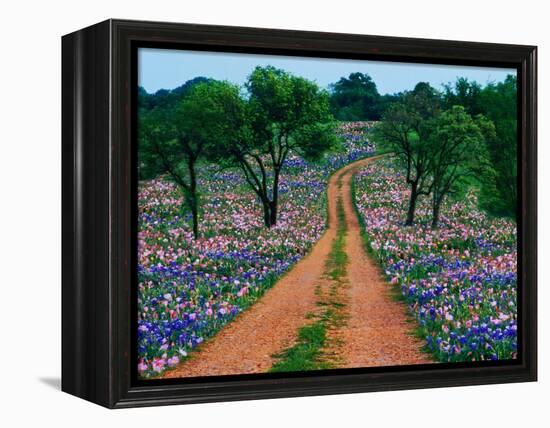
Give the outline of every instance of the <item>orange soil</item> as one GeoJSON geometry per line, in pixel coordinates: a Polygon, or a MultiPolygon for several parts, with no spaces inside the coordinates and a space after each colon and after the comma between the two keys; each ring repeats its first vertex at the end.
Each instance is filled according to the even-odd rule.
{"type": "Polygon", "coordinates": [[[391,286],[382,278],[380,269],[366,253],[360,233],[360,227],[353,204],[350,186],[355,172],[371,160],[367,159],[355,163],[341,173],[342,186],[341,193],[346,220],[347,230],[345,250],[348,256],[347,279],[349,286],[349,304],[347,325],[343,328],[340,336],[342,341],[341,356],[344,362],[343,367],[361,367],[384,366],[417,364],[433,362],[420,350],[422,342],[411,335],[411,325],[407,321],[406,311],[403,304],[394,300],[391,295],[391,286]]]}

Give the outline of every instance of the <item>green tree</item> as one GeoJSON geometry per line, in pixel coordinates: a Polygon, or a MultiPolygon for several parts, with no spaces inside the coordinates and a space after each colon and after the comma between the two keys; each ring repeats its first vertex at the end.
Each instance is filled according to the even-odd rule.
{"type": "Polygon", "coordinates": [[[414,90],[403,94],[400,101],[391,105],[384,114],[381,122],[375,127],[373,135],[375,141],[382,147],[388,148],[404,166],[406,173],[406,181],[410,189],[410,193],[406,221],[406,225],[413,225],[418,198],[422,195],[426,196],[430,194],[432,186],[430,172],[432,156],[428,142],[431,136],[433,129],[432,121],[436,118],[440,110],[440,94],[428,84],[422,82],[417,84],[414,90]]]}
{"type": "Polygon", "coordinates": [[[455,105],[462,105],[471,116],[482,114],[494,123],[495,131],[494,135],[489,135],[485,141],[489,155],[490,167],[485,168],[480,178],[481,189],[480,196],[480,206],[493,215],[512,216],[516,215],[517,199],[517,80],[515,76],[509,75],[504,82],[491,83],[482,88],[478,83],[459,78],[453,85],[446,85],[443,97],[443,104],[447,110],[455,105]]]}
{"type": "Polygon", "coordinates": [[[206,157],[210,147],[217,143],[217,139],[229,132],[226,117],[228,109],[227,101],[238,95],[238,88],[224,82],[209,81],[195,84],[174,107],[158,106],[149,111],[141,111],[138,133],[140,151],[139,156],[140,168],[144,175],[155,176],[161,173],[166,173],[184,194],[184,208],[188,208],[192,213],[193,231],[195,239],[199,237],[199,193],[197,187],[197,164],[206,157]]]}
{"type": "Polygon", "coordinates": [[[431,129],[427,141],[427,146],[430,153],[429,172],[431,179],[432,207],[432,227],[436,229],[438,225],[441,206],[446,196],[458,192],[467,182],[470,177],[477,176],[485,163],[487,152],[485,144],[485,138],[494,136],[494,124],[480,115],[473,119],[462,106],[455,105],[449,110],[443,112],[434,120],[430,124],[431,129]]]}
{"type": "Polygon", "coordinates": [[[493,169],[492,179],[486,181],[486,185],[482,187],[481,198],[482,207],[493,214],[513,217],[517,215],[517,146],[517,84],[516,77],[509,75],[504,82],[487,85],[483,90],[480,96],[485,110],[483,114],[495,124],[495,136],[486,140],[493,169]],[[491,191],[492,186],[496,191],[491,191]]]}
{"type": "Polygon", "coordinates": [[[357,72],[350,74],[348,78],[343,77],[337,82],[330,86],[331,94],[330,100],[331,106],[331,110],[337,119],[347,121],[372,120],[380,120],[380,110],[379,110],[381,98],[375,83],[369,75],[357,72]]]}
{"type": "Polygon", "coordinates": [[[466,78],[459,77],[454,84],[448,84],[444,86],[443,99],[443,109],[450,109],[456,105],[460,105],[464,107],[467,113],[473,117],[479,114],[486,114],[486,107],[485,109],[481,98],[482,88],[480,84],[474,81],[470,81],[466,78]]]}
{"type": "Polygon", "coordinates": [[[138,87],[138,109],[143,110],[150,110],[157,107],[162,107],[166,108],[170,107],[174,108],[177,104],[190,90],[194,86],[200,83],[207,83],[213,79],[206,78],[206,77],[199,76],[185,82],[185,83],[171,90],[163,89],[158,90],[154,94],[150,94],[142,87],[138,87]]]}
{"type": "Polygon", "coordinates": [[[211,155],[214,159],[240,168],[248,184],[262,203],[265,227],[273,227],[277,222],[279,195],[279,186],[284,163],[291,151],[311,160],[317,159],[336,142],[335,125],[329,110],[328,94],[320,90],[316,84],[303,78],[292,75],[282,70],[267,65],[267,67],[256,67],[247,80],[246,119],[243,124],[242,114],[230,114],[233,129],[237,131],[220,139],[211,155]]]}

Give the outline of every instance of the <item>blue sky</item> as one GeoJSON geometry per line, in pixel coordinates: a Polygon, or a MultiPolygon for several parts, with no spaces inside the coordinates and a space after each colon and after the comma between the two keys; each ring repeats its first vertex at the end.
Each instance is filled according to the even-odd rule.
{"type": "Polygon", "coordinates": [[[347,76],[353,72],[360,72],[369,74],[375,82],[381,94],[392,93],[413,89],[418,81],[426,81],[436,88],[441,89],[442,84],[453,82],[459,77],[464,77],[482,84],[501,81],[509,74],[516,74],[515,69],[490,68],[480,67],[398,63],[374,61],[318,58],[266,55],[173,50],[163,49],[140,48],[138,52],[138,81],[150,94],[160,89],[172,89],[197,76],[203,76],[220,80],[226,80],[241,85],[256,65],[271,65],[317,82],[321,87],[326,88],[343,76],[347,76]]]}

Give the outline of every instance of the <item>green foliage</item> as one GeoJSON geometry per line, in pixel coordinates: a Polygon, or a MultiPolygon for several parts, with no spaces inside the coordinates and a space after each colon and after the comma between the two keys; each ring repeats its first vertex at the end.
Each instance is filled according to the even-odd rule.
{"type": "Polygon", "coordinates": [[[272,372],[285,372],[315,370],[330,368],[327,364],[319,361],[319,357],[326,341],[327,331],[326,325],[321,320],[314,323],[301,327],[298,332],[298,340],[296,345],[286,350],[282,354],[275,356],[281,359],[274,364],[270,370],[272,372]]]}
{"type": "Polygon", "coordinates": [[[517,208],[517,80],[515,76],[509,75],[504,82],[494,83],[489,84],[482,88],[475,82],[470,82],[465,79],[458,79],[454,86],[448,85],[443,97],[443,102],[447,108],[457,104],[464,106],[467,112],[474,116],[481,114],[494,123],[494,131],[492,135],[485,135],[485,143],[487,148],[489,163],[485,169],[479,174],[478,179],[481,188],[479,201],[482,208],[494,215],[515,217],[517,208]]]}
{"type": "Polygon", "coordinates": [[[192,148],[205,157],[210,158],[219,148],[239,139],[244,138],[246,118],[245,105],[241,97],[239,87],[226,82],[212,81],[211,82],[198,84],[193,88],[176,109],[176,115],[178,119],[179,127],[188,137],[189,141],[196,143],[192,148]]]}
{"type": "Polygon", "coordinates": [[[494,180],[497,191],[496,195],[488,192],[481,192],[481,198],[482,206],[494,214],[499,215],[515,216],[517,209],[517,89],[516,78],[510,75],[504,82],[487,86],[482,93],[483,104],[486,108],[486,116],[495,122],[496,137],[488,140],[488,147],[494,171],[494,180]]]}
{"type": "MultiPolygon", "coordinates": [[[[390,150],[404,159],[405,163],[410,158],[418,157],[417,164],[424,155],[424,142],[431,131],[431,125],[430,120],[436,117],[440,111],[440,102],[439,93],[428,84],[420,82],[413,91],[403,93],[399,100],[389,105],[380,122],[374,129],[372,136],[377,145],[383,149],[390,150]]],[[[413,174],[417,171],[409,171],[413,174]]]]}
{"type": "Polygon", "coordinates": [[[345,250],[345,238],[347,230],[345,220],[345,216],[342,199],[340,198],[337,202],[337,214],[338,224],[337,235],[334,242],[327,262],[328,274],[332,280],[340,280],[346,275],[346,267],[348,263],[348,256],[345,250]]]}
{"type": "Polygon", "coordinates": [[[165,107],[165,108],[173,106],[187,94],[194,85],[201,83],[206,83],[212,81],[212,79],[200,76],[198,76],[186,82],[180,86],[171,90],[162,89],[152,94],[147,93],[143,87],[138,87],[138,109],[143,110],[150,110],[159,107],[165,107]]]}
{"type": "Polygon", "coordinates": [[[375,129],[373,136],[381,151],[391,151],[397,156],[407,173],[407,181],[411,189],[411,193],[407,223],[412,224],[416,196],[432,194],[433,202],[434,227],[437,223],[438,207],[446,194],[459,195],[472,185],[478,187],[480,207],[494,215],[514,216],[517,204],[517,190],[516,186],[517,172],[517,90],[515,77],[509,76],[504,82],[483,86],[460,77],[454,85],[447,85],[442,94],[423,82],[418,83],[413,91],[403,93],[398,100],[387,107],[381,122],[375,129]]]}
{"type": "Polygon", "coordinates": [[[483,102],[481,98],[482,89],[481,85],[474,81],[472,82],[465,78],[458,78],[454,85],[448,84],[444,86],[444,91],[442,99],[443,106],[445,109],[449,109],[456,105],[462,105],[468,113],[473,116],[485,113],[486,111],[483,106],[483,102]]]}
{"type": "Polygon", "coordinates": [[[151,179],[158,175],[166,172],[166,162],[160,155],[159,151],[162,144],[164,156],[172,158],[179,157],[179,151],[177,146],[177,142],[172,136],[169,130],[169,126],[166,125],[168,118],[167,112],[157,108],[150,111],[141,109],[138,113],[138,143],[139,147],[138,156],[138,171],[140,179],[151,179]]]}
{"type": "Polygon", "coordinates": [[[335,123],[329,109],[328,93],[320,90],[315,83],[273,67],[256,67],[249,77],[246,86],[248,96],[243,110],[246,114],[237,116],[245,121],[239,120],[237,125],[233,124],[232,127],[239,130],[236,134],[228,135],[218,140],[212,158],[219,160],[223,158],[225,164],[240,167],[249,185],[261,201],[264,212],[264,222],[267,227],[275,226],[277,219],[279,182],[285,160],[291,151],[313,161],[319,158],[336,144],[335,123]]]}
{"type": "Polygon", "coordinates": [[[406,224],[413,225],[417,200],[420,195],[428,195],[431,190],[430,163],[432,158],[432,154],[428,140],[434,128],[433,122],[440,112],[440,94],[427,83],[421,82],[416,85],[413,91],[405,92],[399,101],[390,105],[384,114],[380,123],[375,127],[372,135],[375,142],[382,150],[393,152],[406,171],[406,180],[410,188],[409,205],[406,224]]]}
{"type": "Polygon", "coordinates": [[[331,110],[337,119],[345,121],[380,120],[380,115],[381,97],[374,82],[371,77],[367,74],[357,72],[350,74],[348,78],[343,77],[337,82],[331,85],[331,110]]]}
{"type": "Polygon", "coordinates": [[[444,111],[430,122],[430,132],[426,142],[430,158],[428,168],[431,180],[430,189],[432,196],[432,226],[437,228],[440,206],[447,195],[459,192],[462,184],[467,183],[468,177],[479,172],[487,162],[487,151],[484,143],[486,138],[492,138],[495,132],[493,124],[482,116],[478,115],[475,120],[468,114],[463,106],[454,105],[451,109],[444,111]]]}
{"type": "Polygon", "coordinates": [[[198,237],[199,192],[197,188],[196,171],[197,164],[208,155],[218,141],[233,138],[235,133],[240,132],[241,128],[234,126],[233,117],[242,114],[239,88],[228,83],[209,80],[199,82],[187,87],[183,96],[168,104],[159,104],[149,110],[140,108],[138,125],[139,153],[138,161],[140,178],[145,179],[166,173],[178,186],[183,193],[186,206],[192,212],[194,233],[198,237]]]}
{"type": "MultiPolygon", "coordinates": [[[[161,174],[168,173],[170,168],[177,169],[179,174],[185,177],[186,173],[181,167],[186,158],[186,154],[179,145],[178,139],[191,129],[192,125],[188,123],[186,117],[188,110],[195,111],[195,123],[196,121],[197,109],[193,109],[189,102],[185,102],[185,97],[190,95],[193,88],[200,84],[205,84],[214,81],[203,77],[197,77],[172,90],[160,90],[153,94],[148,94],[142,87],[138,87],[138,131],[139,151],[138,170],[140,179],[151,179],[161,174]]],[[[196,92],[191,98],[197,99],[200,92],[196,92]]]]}
{"type": "Polygon", "coordinates": [[[259,198],[264,209],[264,221],[268,228],[276,224],[280,175],[287,156],[292,152],[310,160],[316,160],[337,144],[336,124],[330,112],[328,93],[319,89],[315,83],[267,65],[254,69],[246,84],[247,93],[242,93],[238,86],[202,78],[194,79],[172,91],[159,91],[152,97],[140,88],[138,92],[139,102],[139,138],[140,142],[139,165],[140,178],[144,179],[167,173],[180,186],[192,208],[196,209],[198,204],[196,186],[193,182],[195,165],[203,159],[218,163],[222,167],[240,167],[248,184],[259,198]]]}
{"type": "Polygon", "coordinates": [[[336,140],[334,129],[336,125],[330,112],[328,93],[319,89],[315,83],[304,78],[295,76],[282,70],[270,66],[256,68],[249,77],[246,85],[249,95],[249,106],[250,122],[252,133],[252,142],[254,148],[272,157],[271,161],[275,166],[285,159],[287,154],[291,150],[307,158],[318,158],[334,144],[336,140]]]}
{"type": "Polygon", "coordinates": [[[235,129],[228,122],[227,107],[232,100],[240,101],[238,88],[224,82],[209,81],[197,84],[187,91],[186,95],[180,99],[173,105],[158,105],[150,110],[140,110],[138,123],[139,155],[139,172],[142,179],[152,178],[160,174],[167,173],[177,182],[185,182],[188,175],[187,166],[189,162],[197,162],[211,147],[220,136],[231,136],[235,129]]]}

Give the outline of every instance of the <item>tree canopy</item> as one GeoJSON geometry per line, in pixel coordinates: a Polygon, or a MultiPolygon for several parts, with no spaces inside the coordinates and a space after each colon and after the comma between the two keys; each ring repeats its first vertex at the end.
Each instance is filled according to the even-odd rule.
{"type": "Polygon", "coordinates": [[[456,105],[444,111],[431,122],[429,136],[427,140],[427,149],[431,158],[429,163],[430,185],[432,196],[432,227],[438,226],[441,203],[447,195],[458,193],[471,176],[482,171],[486,164],[487,154],[485,140],[494,136],[494,125],[480,114],[474,119],[468,114],[463,106],[456,105]]]}
{"type": "Polygon", "coordinates": [[[226,82],[202,81],[194,84],[186,90],[185,95],[175,101],[174,105],[158,104],[150,110],[141,111],[138,130],[140,145],[139,163],[141,176],[152,177],[165,172],[178,185],[184,196],[184,201],[192,214],[194,236],[198,238],[199,195],[197,184],[196,168],[199,161],[205,158],[218,139],[228,137],[235,131],[228,122],[228,111],[238,105],[240,99],[238,88],[226,82]]]}
{"type": "Polygon", "coordinates": [[[328,93],[320,89],[315,83],[273,67],[267,66],[254,68],[245,85],[245,94],[237,85],[201,78],[190,81],[176,90],[155,94],[161,98],[153,103],[145,97],[139,110],[140,114],[139,127],[140,151],[139,161],[141,178],[151,178],[165,173],[178,185],[185,197],[185,203],[192,211],[194,235],[198,237],[199,213],[199,192],[197,187],[196,168],[201,160],[215,162],[222,167],[239,167],[247,183],[262,203],[264,222],[267,227],[273,227],[277,221],[280,182],[286,158],[292,152],[311,160],[317,159],[336,143],[335,123],[330,110],[328,93]]]}
{"type": "Polygon", "coordinates": [[[331,110],[337,119],[349,121],[374,120],[380,120],[380,110],[381,98],[376,85],[372,78],[367,74],[357,72],[349,74],[349,77],[343,77],[337,82],[330,86],[331,92],[331,110]]]}
{"type": "Polygon", "coordinates": [[[143,110],[150,110],[156,107],[172,107],[187,94],[195,84],[208,82],[213,80],[205,77],[198,76],[171,90],[163,89],[158,90],[154,94],[150,94],[142,87],[138,87],[138,109],[143,110]]]}
{"type": "Polygon", "coordinates": [[[432,157],[429,140],[433,131],[433,121],[439,113],[440,107],[440,99],[436,90],[426,83],[418,83],[413,91],[403,93],[401,100],[391,105],[384,114],[380,123],[375,129],[373,135],[375,140],[381,147],[385,147],[395,154],[405,168],[407,184],[411,187],[406,221],[406,225],[413,225],[417,201],[419,196],[423,195],[427,196],[431,191],[432,182],[430,172],[432,157]]]}
{"type": "Polygon", "coordinates": [[[328,94],[320,89],[315,83],[273,67],[256,67],[249,77],[245,85],[248,92],[246,103],[246,123],[240,133],[232,138],[224,138],[218,142],[212,156],[218,159],[222,159],[241,169],[248,184],[261,201],[264,213],[264,222],[267,227],[273,227],[277,221],[279,188],[280,180],[285,161],[291,151],[308,159],[317,159],[336,142],[333,118],[329,110],[328,94]]]}
{"type": "Polygon", "coordinates": [[[454,85],[447,85],[443,98],[443,103],[447,108],[456,105],[462,105],[471,116],[482,114],[494,123],[495,132],[486,139],[486,143],[490,162],[490,168],[485,168],[481,182],[480,203],[482,208],[494,215],[516,217],[517,205],[517,80],[515,76],[510,75],[502,82],[489,84],[483,87],[475,82],[471,82],[465,79],[458,79],[454,85]]]}

